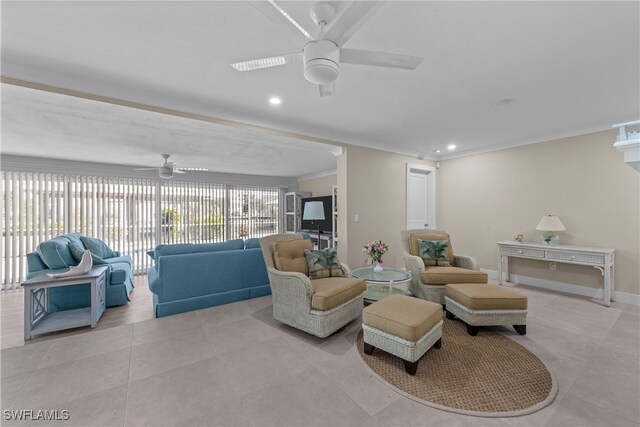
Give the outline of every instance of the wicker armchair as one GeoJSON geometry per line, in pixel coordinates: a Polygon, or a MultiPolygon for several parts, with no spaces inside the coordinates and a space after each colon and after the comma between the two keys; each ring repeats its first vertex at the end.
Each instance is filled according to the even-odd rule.
{"type": "Polygon", "coordinates": [[[469,256],[453,255],[453,263],[449,266],[426,266],[423,260],[411,246],[411,236],[428,234],[441,235],[443,240],[450,240],[448,234],[441,230],[421,229],[401,230],[401,239],[403,243],[405,266],[413,274],[409,289],[416,297],[444,305],[444,293],[445,285],[449,283],[474,283],[485,284],[489,281],[486,273],[481,272],[477,260],[469,256]]]}
{"type": "MultiPolygon", "coordinates": [[[[363,281],[351,279],[347,281],[343,278],[316,279],[312,280],[303,273],[295,272],[281,271],[275,268],[273,247],[276,242],[303,239],[300,234],[279,234],[260,238],[260,242],[269,278],[272,293],[273,315],[276,320],[316,336],[323,338],[332,334],[360,316],[363,308],[363,298],[364,288],[363,281]],[[339,305],[326,310],[317,309],[312,307],[312,300],[314,296],[314,282],[331,279],[352,282],[362,287],[362,291],[355,297],[339,305]]],[[[347,276],[351,278],[351,272],[348,266],[341,264],[347,276]]]]}

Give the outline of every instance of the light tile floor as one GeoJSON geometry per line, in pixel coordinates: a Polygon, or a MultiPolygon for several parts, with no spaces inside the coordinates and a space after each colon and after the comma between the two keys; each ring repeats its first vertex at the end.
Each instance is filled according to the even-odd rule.
{"type": "MultiPolygon", "coordinates": [[[[529,416],[496,419],[464,416],[430,408],[397,394],[373,377],[357,358],[353,346],[360,322],[353,322],[341,333],[322,340],[280,324],[272,318],[270,296],[159,319],[151,319],[150,294],[143,281],[140,277],[130,305],[108,310],[97,330],[81,329],[44,336],[25,344],[21,340],[22,324],[14,300],[22,300],[18,293],[2,295],[1,409],[67,409],[72,419],[57,424],[85,426],[162,425],[254,425],[277,426],[297,425],[438,426],[636,426],[640,424],[640,308],[616,303],[609,309],[589,300],[517,285],[517,289],[529,297],[528,335],[520,336],[508,328],[497,328],[535,353],[557,374],[560,394],[552,405],[529,416]]],[[[33,425],[48,425],[39,420],[33,425]]]]}

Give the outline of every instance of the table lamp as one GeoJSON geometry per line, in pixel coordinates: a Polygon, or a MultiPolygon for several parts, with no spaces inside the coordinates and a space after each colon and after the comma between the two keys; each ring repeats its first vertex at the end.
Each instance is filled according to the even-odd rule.
{"type": "Polygon", "coordinates": [[[566,230],[565,226],[563,225],[558,216],[554,215],[544,215],[535,229],[539,231],[543,231],[543,241],[542,243],[548,246],[556,246],[558,243],[558,235],[555,233],[558,231],[562,231],[566,230]]]}
{"type": "MultiPolygon", "coordinates": [[[[324,210],[324,203],[321,201],[311,201],[305,203],[303,214],[303,220],[316,221],[325,219],[324,210]]],[[[317,226],[318,236],[318,249],[320,249],[320,225],[318,222],[317,226]]]]}

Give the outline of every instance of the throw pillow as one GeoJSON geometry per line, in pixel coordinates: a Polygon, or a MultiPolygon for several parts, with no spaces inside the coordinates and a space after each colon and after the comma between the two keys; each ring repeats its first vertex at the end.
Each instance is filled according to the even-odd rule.
{"type": "MultiPolygon", "coordinates": [[[[68,245],[70,251],[72,255],[78,264],[80,262],[84,253],[87,249],[82,248],[74,242],[70,241],[68,245]]],[[[92,253],[91,254],[93,265],[107,264],[105,260],[99,256],[92,253]]]]}
{"type": "Polygon", "coordinates": [[[74,260],[68,248],[68,240],[64,239],[58,237],[41,243],[37,246],[36,250],[45,265],[50,269],[58,269],[65,268],[73,264],[74,260]],[[61,256],[65,251],[67,256],[61,256]]]}
{"type": "Polygon", "coordinates": [[[423,259],[425,266],[449,266],[451,265],[448,258],[448,254],[449,240],[428,240],[418,239],[418,244],[420,257],[423,259]]]}
{"type": "Polygon", "coordinates": [[[117,257],[117,254],[106,245],[102,240],[90,237],[82,236],[81,240],[87,249],[91,251],[91,253],[96,255],[104,259],[109,258],[117,257]]]}
{"type": "Polygon", "coordinates": [[[306,260],[309,270],[309,277],[312,279],[316,279],[332,277],[344,277],[346,276],[337,257],[337,253],[335,248],[329,248],[322,250],[304,250],[306,260]]]}
{"type": "Polygon", "coordinates": [[[295,239],[297,240],[279,241],[273,244],[273,252],[275,268],[281,271],[298,272],[308,276],[308,268],[304,250],[313,248],[310,240],[302,239],[295,239]]]}

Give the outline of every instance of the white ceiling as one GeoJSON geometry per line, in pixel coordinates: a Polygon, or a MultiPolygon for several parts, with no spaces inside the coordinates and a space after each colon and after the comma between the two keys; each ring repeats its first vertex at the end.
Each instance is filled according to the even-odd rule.
{"type": "MultiPolygon", "coordinates": [[[[409,71],[343,64],[333,97],[319,98],[317,87],[303,80],[301,63],[244,73],[238,72],[228,65],[237,61],[299,51],[303,48],[287,33],[246,2],[2,2],[2,75],[127,100],[334,140],[415,155],[433,155],[433,150],[454,142],[462,153],[594,131],[640,117],[640,2],[387,2],[347,43],[344,47],[395,52],[426,57],[417,70],[409,71]],[[275,109],[266,102],[271,95],[281,96],[284,103],[275,109]],[[502,98],[515,100],[508,105],[495,106],[502,98]]],[[[312,2],[280,2],[304,27],[313,28],[308,15],[312,2]]],[[[197,165],[198,159],[214,150],[194,136],[195,154],[181,153],[180,163],[197,165]]],[[[120,154],[152,155],[162,151],[151,139],[147,144],[139,144],[120,154]]]]}
{"type": "Polygon", "coordinates": [[[297,177],[335,169],[336,161],[331,151],[339,147],[264,133],[170,115],[11,85],[2,84],[2,153],[80,161],[115,163],[129,165],[160,166],[164,161],[160,156],[161,152],[172,154],[170,160],[185,168],[205,168],[216,172],[289,177],[297,177]]]}

